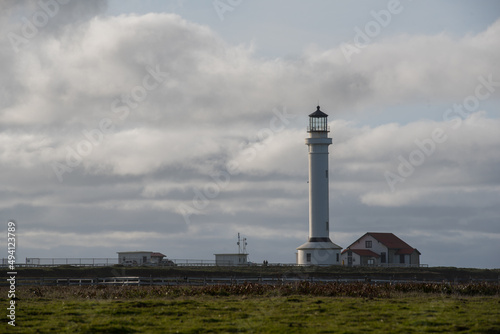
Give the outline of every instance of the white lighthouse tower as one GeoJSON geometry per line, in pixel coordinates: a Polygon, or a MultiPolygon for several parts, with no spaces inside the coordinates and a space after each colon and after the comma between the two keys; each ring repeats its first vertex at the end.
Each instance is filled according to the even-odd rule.
{"type": "Polygon", "coordinates": [[[328,115],[321,111],[319,105],[316,111],[309,115],[309,125],[307,131],[310,135],[305,141],[309,151],[309,239],[306,243],[297,248],[297,263],[300,265],[336,265],[340,264],[340,252],[342,248],[331,241],[329,237],[329,203],[328,158],[328,146],[332,143],[332,139],[328,137],[329,128],[327,121],[328,115]]]}

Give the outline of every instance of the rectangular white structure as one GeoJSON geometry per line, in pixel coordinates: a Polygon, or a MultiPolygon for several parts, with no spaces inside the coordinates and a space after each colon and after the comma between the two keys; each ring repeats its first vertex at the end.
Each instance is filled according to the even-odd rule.
{"type": "Polygon", "coordinates": [[[248,259],[248,254],[240,253],[236,253],[232,254],[214,254],[215,256],[216,265],[219,266],[231,266],[246,265],[248,264],[247,257],[248,259]]]}
{"type": "Polygon", "coordinates": [[[146,263],[150,263],[151,261],[151,256],[153,252],[151,251],[131,251],[129,252],[117,252],[118,254],[118,264],[129,265],[134,265],[132,266],[138,265],[138,266],[146,263]]]}

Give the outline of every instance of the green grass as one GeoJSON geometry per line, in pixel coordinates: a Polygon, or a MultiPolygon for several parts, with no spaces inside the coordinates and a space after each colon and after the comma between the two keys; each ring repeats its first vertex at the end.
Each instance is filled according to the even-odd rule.
{"type": "Polygon", "coordinates": [[[401,297],[386,299],[338,298],[302,296],[276,297],[253,297],[247,298],[239,296],[219,297],[197,296],[199,297],[177,297],[173,299],[149,300],[134,299],[130,300],[80,300],[64,301],[40,300],[24,304],[20,302],[16,332],[21,333],[163,333],[167,332],[196,333],[274,332],[321,333],[334,333],[399,332],[403,333],[438,332],[446,333],[459,331],[477,333],[500,333],[499,304],[498,298],[488,297],[471,297],[463,298],[434,296],[430,298],[418,297],[401,297]]]}
{"type": "MultiPolygon", "coordinates": [[[[421,333],[429,332],[500,333],[500,298],[498,294],[491,296],[438,293],[406,292],[393,291],[380,297],[367,295],[361,297],[327,296],[313,290],[315,286],[308,286],[309,292],[303,287],[295,290],[261,291],[258,286],[251,285],[247,294],[244,289],[223,288],[219,289],[150,287],[51,287],[34,288],[18,287],[16,330],[7,325],[7,318],[3,325],[9,332],[24,333],[237,333],[421,333]]],[[[2,304],[7,306],[7,298],[2,298],[2,304]]],[[[7,294],[2,290],[2,297],[7,294]]]]}

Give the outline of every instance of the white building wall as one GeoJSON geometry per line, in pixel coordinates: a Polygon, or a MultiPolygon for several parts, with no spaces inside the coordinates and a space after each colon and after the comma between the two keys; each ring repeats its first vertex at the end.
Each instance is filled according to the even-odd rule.
{"type": "MultiPolygon", "coordinates": [[[[404,264],[410,264],[410,255],[405,254],[404,256],[403,254],[404,258],[404,264]]],[[[400,260],[400,256],[402,255],[396,255],[394,263],[399,263],[397,264],[401,263],[400,260]]]]}
{"type": "MultiPolygon", "coordinates": [[[[359,266],[361,263],[361,259],[360,255],[356,254],[357,253],[352,252],[352,257],[353,263],[352,261],[352,266],[359,266]]],[[[347,266],[349,265],[348,258],[348,254],[349,250],[342,254],[341,257],[341,264],[345,266],[347,266]]]]}
{"type": "Polygon", "coordinates": [[[156,264],[160,263],[163,258],[159,257],[151,257],[151,261],[152,263],[156,263],[156,264]]]}
{"type": "Polygon", "coordinates": [[[302,265],[339,265],[341,262],[340,257],[340,253],[341,249],[325,249],[317,248],[315,249],[299,249],[297,255],[297,264],[302,265]]]}
{"type": "Polygon", "coordinates": [[[248,264],[247,259],[248,254],[215,254],[216,265],[225,266],[229,266],[244,265],[248,264]]]}
{"type": "Polygon", "coordinates": [[[139,251],[135,251],[133,252],[118,252],[118,263],[121,264],[125,261],[130,261],[128,260],[134,261],[138,264],[136,265],[142,265],[143,263],[150,262],[151,260],[151,256],[152,252],[146,251],[143,252],[139,251]]]}
{"type": "Polygon", "coordinates": [[[388,250],[386,246],[385,246],[370,235],[365,235],[365,236],[360,239],[360,240],[350,247],[352,249],[367,249],[372,251],[378,254],[380,254],[385,251],[387,255],[388,254],[388,250]],[[372,247],[370,248],[366,248],[366,244],[365,241],[372,241],[372,247]]]}
{"type": "MultiPolygon", "coordinates": [[[[364,249],[373,251],[375,253],[380,255],[385,252],[385,263],[389,263],[389,252],[387,247],[370,235],[365,235],[352,245],[349,247],[352,249],[364,249]],[[371,248],[366,248],[366,241],[371,241],[371,248]]],[[[353,265],[360,265],[361,263],[359,255],[353,253],[353,260],[355,259],[356,262],[353,262],[353,265]]],[[[344,265],[348,265],[347,256],[347,252],[343,254],[344,265]]],[[[382,257],[377,259],[377,263],[381,263],[382,257]]],[[[399,256],[397,260],[399,264],[399,256]]]]}

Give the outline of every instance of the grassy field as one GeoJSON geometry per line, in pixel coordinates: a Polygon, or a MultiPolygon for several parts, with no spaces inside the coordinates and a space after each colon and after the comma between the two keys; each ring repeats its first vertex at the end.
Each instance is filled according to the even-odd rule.
{"type": "MultiPolygon", "coordinates": [[[[115,286],[19,287],[17,292],[16,329],[8,325],[6,319],[3,326],[6,330],[0,332],[33,333],[230,333],[241,332],[246,333],[418,333],[427,332],[500,333],[500,298],[498,285],[474,284],[459,286],[428,284],[409,284],[376,286],[368,284],[314,284],[302,283],[278,286],[265,286],[253,284],[234,286],[180,287],[119,287],[115,286]]],[[[7,296],[7,289],[1,288],[0,296],[7,296]]],[[[8,298],[2,298],[2,303],[7,306],[8,298]]]]}

